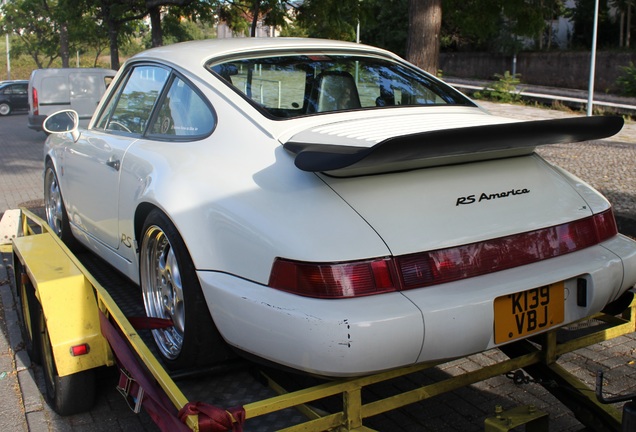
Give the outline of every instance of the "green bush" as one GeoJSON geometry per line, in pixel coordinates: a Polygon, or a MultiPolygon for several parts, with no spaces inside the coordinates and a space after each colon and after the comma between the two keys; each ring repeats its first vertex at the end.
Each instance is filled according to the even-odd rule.
{"type": "Polygon", "coordinates": [[[619,93],[626,96],[636,97],[636,66],[631,61],[629,66],[620,67],[622,73],[619,77],[616,82],[618,89],[619,93]]]}
{"type": "Polygon", "coordinates": [[[508,70],[503,75],[499,74],[495,74],[496,81],[490,86],[486,87],[481,91],[474,94],[475,98],[482,99],[486,99],[504,103],[519,102],[521,99],[520,91],[517,89],[517,85],[520,84],[519,74],[511,74],[508,70]]]}

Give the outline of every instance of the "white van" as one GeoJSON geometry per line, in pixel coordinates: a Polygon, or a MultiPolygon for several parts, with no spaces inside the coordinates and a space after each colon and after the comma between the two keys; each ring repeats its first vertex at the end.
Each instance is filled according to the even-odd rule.
{"type": "Polygon", "coordinates": [[[99,68],[50,68],[34,70],[31,75],[28,88],[29,106],[28,127],[37,131],[42,131],[42,123],[47,116],[62,109],[72,109],[78,112],[81,126],[87,126],[104,92],[116,74],[114,70],[99,68]]]}

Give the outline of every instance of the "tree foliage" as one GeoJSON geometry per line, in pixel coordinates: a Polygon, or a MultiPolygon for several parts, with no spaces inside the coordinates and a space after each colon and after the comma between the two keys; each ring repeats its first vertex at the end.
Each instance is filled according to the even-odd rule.
{"type": "Polygon", "coordinates": [[[44,2],[40,0],[18,0],[3,4],[1,29],[5,33],[13,33],[18,37],[12,48],[13,53],[19,55],[24,54],[30,56],[34,61],[38,68],[47,67],[59,56],[60,52],[59,26],[50,12],[50,7],[42,8],[44,2]]]}
{"type": "Polygon", "coordinates": [[[363,5],[357,0],[305,0],[298,8],[298,22],[306,29],[308,37],[312,37],[352,41],[356,41],[357,24],[361,18],[361,12],[363,5]]]}
{"type": "Polygon", "coordinates": [[[293,4],[291,2],[283,0],[223,0],[218,2],[218,9],[219,19],[228,25],[231,30],[238,34],[242,34],[246,36],[255,36],[258,22],[262,22],[263,25],[275,27],[282,29],[286,28],[290,17],[288,13],[293,4]]]}
{"type": "MultiPolygon", "coordinates": [[[[574,28],[572,40],[573,46],[579,48],[590,49],[592,43],[594,19],[595,0],[575,0],[576,8],[568,10],[567,16],[573,20],[574,24],[574,28]]],[[[597,43],[599,47],[608,47],[615,46],[618,38],[614,38],[615,29],[611,22],[609,12],[609,6],[607,1],[599,1],[599,10],[597,36],[597,43]]]]}
{"type": "MultiPolygon", "coordinates": [[[[276,27],[282,35],[316,37],[354,41],[359,35],[362,42],[389,49],[434,72],[434,62],[440,45],[446,50],[488,50],[493,52],[512,53],[521,49],[522,41],[535,40],[538,48],[549,48],[552,40],[550,21],[564,15],[565,0],[10,0],[1,5],[0,26],[3,31],[14,35],[12,54],[30,56],[38,67],[47,67],[61,59],[64,66],[68,65],[71,52],[95,52],[94,64],[102,52],[110,51],[112,68],[119,68],[120,49],[128,50],[130,46],[144,48],[214,35],[214,25],[221,20],[236,33],[247,36],[256,34],[257,24],[276,27]],[[429,19],[439,15],[443,7],[442,28],[438,30],[439,19],[429,19]],[[437,5],[435,14],[420,6],[437,5]]],[[[599,47],[629,46],[632,10],[636,0],[606,0],[601,2],[599,29],[599,47]]],[[[573,40],[577,47],[590,47],[594,0],[575,0],[576,7],[566,15],[575,22],[573,40]]]]}
{"type": "Polygon", "coordinates": [[[406,57],[406,43],[408,32],[408,27],[405,23],[408,16],[408,0],[365,0],[361,12],[361,21],[360,32],[361,42],[387,49],[403,57],[406,57]]]}
{"type": "Polygon", "coordinates": [[[445,46],[451,49],[478,49],[511,53],[519,50],[521,38],[528,38],[540,41],[544,36],[549,22],[556,16],[560,15],[564,9],[564,0],[444,0],[444,25],[443,29],[445,46]]]}

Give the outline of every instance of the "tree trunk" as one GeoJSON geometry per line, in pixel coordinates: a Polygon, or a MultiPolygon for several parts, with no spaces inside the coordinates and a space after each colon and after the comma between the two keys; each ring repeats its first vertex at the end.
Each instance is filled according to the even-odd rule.
{"type": "Polygon", "coordinates": [[[252,37],[256,37],[256,32],[260,11],[260,0],[252,0],[254,1],[252,14],[253,14],[250,32],[250,36],[252,37]]]}
{"type": "Polygon", "coordinates": [[[109,38],[110,51],[111,65],[111,69],[116,70],[120,69],[120,65],[118,49],[118,42],[117,38],[118,34],[118,26],[113,22],[109,20],[108,24],[109,32],[108,30],[109,38]]]}
{"type": "Polygon", "coordinates": [[[407,60],[434,75],[438,74],[440,43],[440,39],[442,16],[442,0],[409,0],[409,29],[408,33],[406,54],[407,60]]]}
{"type": "Polygon", "coordinates": [[[619,29],[619,48],[623,48],[624,40],[624,30],[625,14],[626,13],[622,12],[620,13],[620,17],[619,24],[620,22],[619,29]]]}
{"type": "Polygon", "coordinates": [[[627,14],[626,35],[625,49],[626,48],[630,49],[631,31],[631,22],[632,8],[631,4],[628,5],[627,14]]]}
{"type": "Polygon", "coordinates": [[[62,68],[70,68],[70,54],[68,28],[67,23],[63,22],[60,26],[60,55],[62,62],[62,68]]]}
{"type": "Polygon", "coordinates": [[[153,7],[149,9],[150,20],[151,22],[151,39],[152,47],[158,47],[163,45],[163,41],[161,23],[161,12],[159,7],[153,7]]]}

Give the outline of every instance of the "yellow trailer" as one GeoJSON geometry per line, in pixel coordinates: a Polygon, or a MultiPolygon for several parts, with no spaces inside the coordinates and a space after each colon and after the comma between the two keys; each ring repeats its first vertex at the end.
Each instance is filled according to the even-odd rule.
{"type": "MultiPolygon", "coordinates": [[[[531,343],[512,344],[503,349],[509,358],[491,365],[363,404],[362,393],[365,388],[437,366],[437,364],[425,364],[360,378],[331,381],[289,392],[265,374],[265,379],[278,395],[243,404],[233,408],[219,407],[197,400],[189,400],[145,343],[138,327],[133,326],[111,294],[85,266],[49,229],[45,222],[27,209],[4,214],[15,219],[15,234],[6,235],[12,244],[2,247],[2,252],[12,254],[27,350],[33,361],[41,364],[45,375],[47,396],[54,410],[63,415],[81,412],[92,407],[96,383],[94,374],[97,367],[119,366],[120,377],[117,387],[134,411],[145,409],[161,429],[172,431],[186,429],[206,431],[238,430],[245,421],[292,408],[303,414],[306,420],[283,427],[283,431],[372,431],[363,424],[368,418],[496,376],[524,369],[559,382],[568,400],[575,400],[574,412],[579,419],[594,430],[621,430],[625,421],[616,409],[597,400],[593,392],[557,363],[559,355],[593,344],[636,331],[636,314],[634,301],[620,314],[599,314],[590,318],[607,324],[599,330],[564,342],[557,342],[557,329],[531,343]],[[341,397],[342,409],[329,412],[314,409],[315,402],[331,396],[341,397]]],[[[529,430],[543,430],[547,422],[544,414],[530,406],[514,410],[500,410],[484,424],[485,431],[508,430],[514,425],[527,424],[529,430]]]]}

